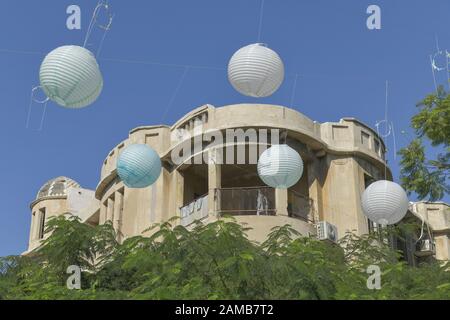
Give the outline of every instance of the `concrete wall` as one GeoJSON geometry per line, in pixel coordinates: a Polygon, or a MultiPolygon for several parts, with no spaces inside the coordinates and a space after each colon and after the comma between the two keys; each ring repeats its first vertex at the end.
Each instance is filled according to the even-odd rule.
{"type": "Polygon", "coordinates": [[[40,221],[42,212],[45,212],[45,223],[52,217],[61,215],[69,212],[68,209],[66,197],[62,196],[63,197],[56,197],[42,200],[37,202],[32,206],[29,243],[27,252],[31,251],[39,246],[43,239],[47,238],[48,234],[41,238],[39,236],[39,231],[41,227],[40,221]]]}
{"type": "MultiPolygon", "coordinates": [[[[436,259],[441,260],[450,260],[450,207],[448,204],[441,202],[429,203],[431,202],[417,202],[411,204],[410,209],[413,212],[422,219],[423,219],[428,223],[432,230],[432,235],[434,238],[436,249],[436,259]]],[[[426,228],[425,230],[426,237],[428,236],[426,228]]]]}

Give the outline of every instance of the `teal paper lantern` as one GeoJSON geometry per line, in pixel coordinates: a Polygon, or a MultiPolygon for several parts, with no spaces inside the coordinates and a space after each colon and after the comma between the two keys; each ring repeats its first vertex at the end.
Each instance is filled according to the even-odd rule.
{"type": "Polygon", "coordinates": [[[69,45],[59,47],[50,52],[44,59],[41,65],[39,74],[41,87],[49,99],[61,106],[67,108],[82,108],[90,105],[97,99],[101,92],[103,87],[103,79],[95,57],[90,51],[80,46],[69,45]]]}
{"type": "Polygon", "coordinates": [[[157,152],[146,144],[132,144],[124,149],[117,160],[117,171],[119,176],[126,186],[130,188],[144,188],[149,186],[156,182],[161,172],[161,161],[157,152]]]}
{"type": "Polygon", "coordinates": [[[286,189],[296,184],[300,179],[303,173],[303,162],[300,155],[293,149],[285,144],[280,145],[274,145],[263,152],[259,158],[257,167],[259,178],[267,185],[274,188],[286,189]]]}

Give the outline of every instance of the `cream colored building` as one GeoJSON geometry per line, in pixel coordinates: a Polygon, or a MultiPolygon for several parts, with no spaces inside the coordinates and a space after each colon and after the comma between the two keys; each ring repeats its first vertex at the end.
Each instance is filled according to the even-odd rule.
{"type": "MultiPolygon", "coordinates": [[[[154,223],[164,221],[174,216],[180,216],[179,223],[188,226],[195,220],[210,222],[225,214],[232,214],[239,223],[246,223],[252,228],[248,237],[258,241],[263,241],[272,227],[289,223],[303,235],[315,235],[317,222],[326,221],[335,226],[340,238],[348,231],[364,234],[369,232],[374,226],[362,213],[360,198],[367,185],[376,180],[393,178],[384,160],[385,150],[384,142],[371,128],[354,118],[344,118],[337,122],[319,123],[292,109],[281,106],[256,104],[239,104],[217,108],[207,104],[197,108],[180,119],[172,126],[161,125],[139,127],[131,130],[127,139],[119,143],[107,156],[102,165],[100,180],[95,191],[83,189],[73,180],[63,177],[56,178],[44,185],[31,205],[32,218],[28,253],[36,248],[44,236],[43,225],[49,217],[69,212],[78,215],[85,223],[102,224],[111,220],[121,239],[140,234],[154,223]],[[173,138],[181,129],[192,134],[190,138],[194,142],[198,123],[206,131],[210,130],[247,129],[264,130],[279,129],[286,143],[299,152],[304,162],[304,173],[299,182],[288,190],[268,188],[258,177],[256,164],[220,164],[216,162],[193,164],[188,161],[180,164],[174,163],[172,155],[182,141],[173,138]],[[128,189],[119,178],[116,169],[116,160],[122,149],[132,143],[145,143],[155,149],[162,159],[163,171],[154,186],[142,189],[128,189]]],[[[450,216],[448,204],[416,203],[410,215],[416,219],[421,218],[428,219],[436,238],[436,258],[448,261],[450,246],[450,216]],[[437,208],[430,216],[430,208],[437,208]]],[[[234,148],[244,144],[247,153],[253,143],[234,141],[234,148]]],[[[267,142],[258,140],[257,144],[259,155],[267,146],[267,142]]],[[[201,151],[213,156],[214,150],[206,148],[201,151]]]]}

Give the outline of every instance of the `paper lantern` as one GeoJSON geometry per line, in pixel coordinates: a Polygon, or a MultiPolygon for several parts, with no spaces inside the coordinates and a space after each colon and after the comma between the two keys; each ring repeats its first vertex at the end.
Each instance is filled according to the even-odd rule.
{"type": "Polygon", "coordinates": [[[409,205],[409,201],[406,193],[401,186],[393,182],[385,180],[381,180],[371,183],[362,194],[362,208],[365,215],[371,220],[382,225],[389,225],[397,223],[406,215],[409,205]]]}
{"type": "Polygon", "coordinates": [[[233,87],[239,92],[244,95],[254,97],[266,97],[272,95],[280,86],[284,78],[284,66],[282,61],[278,54],[272,50],[268,48],[263,44],[258,43],[246,46],[238,50],[231,58],[228,65],[228,78],[233,87]]]}
{"type": "Polygon", "coordinates": [[[161,172],[161,161],[157,152],[150,147],[144,144],[132,144],[124,149],[117,160],[117,171],[119,176],[126,186],[132,188],[144,188],[153,184],[158,178],[161,172]]]}
{"type": "Polygon", "coordinates": [[[63,107],[70,108],[83,108],[93,103],[101,93],[103,85],[103,79],[97,62],[93,54],[88,50],[82,47],[70,45],[60,47],[50,52],[44,59],[40,68],[40,83],[43,90],[49,99],[63,107]]]}
{"type": "Polygon", "coordinates": [[[274,188],[286,189],[296,184],[302,176],[303,170],[303,162],[299,154],[293,149],[287,145],[284,144],[280,145],[274,145],[263,152],[259,158],[257,168],[259,176],[264,183],[274,188]]]}

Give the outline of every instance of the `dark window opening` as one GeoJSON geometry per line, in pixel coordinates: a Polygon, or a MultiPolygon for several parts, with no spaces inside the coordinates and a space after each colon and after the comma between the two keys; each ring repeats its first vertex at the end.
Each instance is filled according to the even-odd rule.
{"type": "Polygon", "coordinates": [[[41,209],[40,210],[40,219],[39,230],[38,237],[39,239],[43,239],[45,230],[45,226],[46,212],[45,208],[41,209]]]}

